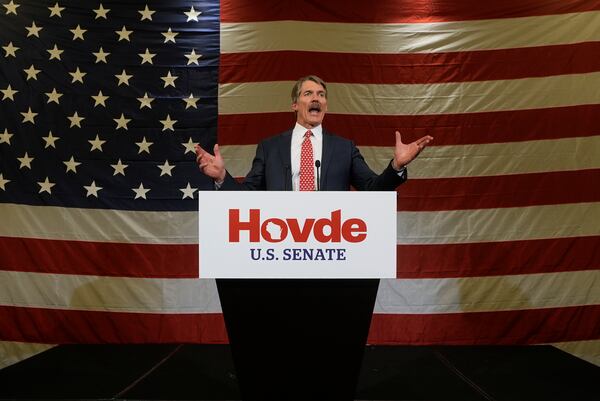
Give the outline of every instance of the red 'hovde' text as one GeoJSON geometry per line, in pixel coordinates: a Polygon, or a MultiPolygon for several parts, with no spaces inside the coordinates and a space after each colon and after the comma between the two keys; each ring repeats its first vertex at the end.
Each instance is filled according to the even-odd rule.
{"type": "Polygon", "coordinates": [[[323,243],[330,242],[334,243],[344,241],[355,243],[364,241],[367,235],[367,226],[364,220],[357,218],[352,218],[342,221],[341,210],[332,211],[329,218],[316,219],[312,218],[305,219],[302,224],[297,218],[271,218],[261,221],[260,209],[250,209],[247,221],[240,221],[240,209],[229,209],[229,242],[240,242],[240,232],[247,231],[249,236],[249,242],[259,242],[263,240],[270,242],[281,242],[291,235],[293,241],[299,243],[306,242],[312,233],[316,241],[323,243]],[[269,225],[276,225],[281,231],[279,238],[273,238],[269,230],[269,225]]]}

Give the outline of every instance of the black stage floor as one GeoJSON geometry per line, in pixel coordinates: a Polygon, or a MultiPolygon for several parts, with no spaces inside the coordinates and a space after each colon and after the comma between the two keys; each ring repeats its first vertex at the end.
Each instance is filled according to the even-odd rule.
{"type": "MultiPolygon", "coordinates": [[[[570,401],[589,400],[600,400],[600,368],[581,360],[550,346],[518,347],[437,347],[369,346],[366,350],[356,398],[360,400],[562,400],[570,401]]],[[[104,400],[239,400],[240,396],[229,348],[225,345],[66,345],[57,347],[0,371],[0,399],[32,400],[53,399],[104,400]]]]}

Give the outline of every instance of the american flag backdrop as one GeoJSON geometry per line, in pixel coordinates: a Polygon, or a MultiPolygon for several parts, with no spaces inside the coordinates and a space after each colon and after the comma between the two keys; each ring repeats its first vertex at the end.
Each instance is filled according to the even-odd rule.
{"type": "Polygon", "coordinates": [[[436,139],[409,168],[409,181],[398,189],[398,279],[381,281],[369,342],[377,344],[553,344],[600,364],[600,10],[600,1],[514,0],[491,2],[426,0],[377,2],[248,0],[196,1],[2,1],[0,20],[0,367],[54,343],[227,342],[214,281],[197,280],[197,191],[212,188],[194,166],[193,144],[210,148],[218,139],[230,173],[243,177],[249,168],[257,141],[293,126],[289,93],[296,78],[315,73],[329,83],[329,112],[323,124],[330,130],[354,140],[373,169],[380,170],[389,162],[396,128],[407,142],[428,133],[436,139]]]}

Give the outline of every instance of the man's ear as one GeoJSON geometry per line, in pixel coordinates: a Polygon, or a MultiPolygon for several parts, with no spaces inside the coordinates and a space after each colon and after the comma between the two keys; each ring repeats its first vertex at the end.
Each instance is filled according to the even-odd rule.
{"type": "Polygon", "coordinates": [[[298,106],[297,102],[293,103],[292,104],[292,109],[293,111],[297,111],[298,110],[298,106]]]}

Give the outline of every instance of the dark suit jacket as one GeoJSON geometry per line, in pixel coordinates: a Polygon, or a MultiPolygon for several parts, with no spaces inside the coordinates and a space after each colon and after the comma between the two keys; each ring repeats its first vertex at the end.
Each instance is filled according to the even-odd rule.
{"type": "MultiPolygon", "coordinates": [[[[349,140],[323,130],[322,156],[320,172],[320,190],[331,191],[348,191],[352,185],[356,190],[393,190],[407,179],[406,168],[401,176],[391,167],[391,162],[379,176],[369,168],[356,146],[349,140]]],[[[242,183],[238,183],[228,172],[220,190],[292,190],[291,169],[291,144],[292,130],[266,139],[258,144],[256,154],[250,171],[242,183]]]]}

